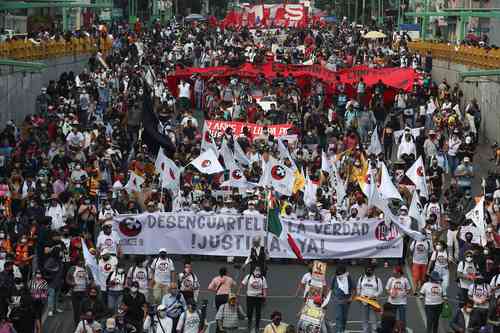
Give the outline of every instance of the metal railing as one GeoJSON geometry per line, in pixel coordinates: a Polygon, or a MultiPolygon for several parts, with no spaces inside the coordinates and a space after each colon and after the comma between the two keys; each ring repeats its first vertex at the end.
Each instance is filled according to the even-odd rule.
{"type": "Polygon", "coordinates": [[[100,38],[83,37],[79,38],[72,38],[68,41],[63,39],[43,41],[36,43],[29,40],[13,40],[6,42],[0,43],[0,58],[16,60],[34,60],[49,59],[73,55],[90,54],[99,51],[106,53],[112,48],[112,42],[111,38],[100,38]]]}
{"type": "Polygon", "coordinates": [[[425,42],[410,42],[409,47],[412,52],[417,52],[423,55],[427,54],[428,51],[431,51],[433,58],[440,59],[473,67],[493,69],[494,68],[500,68],[500,49],[492,49],[488,50],[481,48],[463,45],[458,46],[458,45],[439,43],[425,42]]]}

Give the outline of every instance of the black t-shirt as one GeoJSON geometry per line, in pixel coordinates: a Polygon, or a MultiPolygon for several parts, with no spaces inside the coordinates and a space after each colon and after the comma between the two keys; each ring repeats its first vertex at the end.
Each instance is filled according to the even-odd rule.
{"type": "Polygon", "coordinates": [[[438,166],[431,166],[429,169],[429,176],[433,185],[437,187],[440,187],[442,184],[442,176],[444,172],[442,168],[441,167],[437,165],[438,166]]]}

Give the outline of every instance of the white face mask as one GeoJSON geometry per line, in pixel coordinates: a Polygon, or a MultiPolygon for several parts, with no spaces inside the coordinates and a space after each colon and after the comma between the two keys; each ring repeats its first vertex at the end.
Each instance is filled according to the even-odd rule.
{"type": "Polygon", "coordinates": [[[437,245],[436,248],[437,251],[441,251],[443,249],[442,245],[437,245]]]}
{"type": "Polygon", "coordinates": [[[136,287],[131,287],[130,290],[132,293],[136,293],[138,290],[138,288],[136,287]]]}
{"type": "Polygon", "coordinates": [[[465,258],[466,262],[472,262],[473,260],[473,258],[469,256],[465,258]]]}

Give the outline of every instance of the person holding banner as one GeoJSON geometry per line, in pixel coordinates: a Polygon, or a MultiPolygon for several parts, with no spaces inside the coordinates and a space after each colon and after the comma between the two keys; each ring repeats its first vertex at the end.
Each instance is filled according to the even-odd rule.
{"type": "MultiPolygon", "coordinates": [[[[367,298],[371,300],[375,300],[381,295],[383,291],[383,287],[381,279],[374,275],[374,267],[370,265],[366,267],[365,274],[358,279],[357,288],[357,295],[367,298]]],[[[363,333],[375,333],[376,325],[377,320],[376,315],[373,309],[369,304],[363,303],[363,333]]]]}
{"type": "Polygon", "coordinates": [[[336,333],[344,333],[346,327],[350,305],[354,296],[356,293],[356,287],[344,265],[338,265],[336,271],[335,275],[333,278],[331,286],[331,293],[335,308],[335,315],[336,333]]]}

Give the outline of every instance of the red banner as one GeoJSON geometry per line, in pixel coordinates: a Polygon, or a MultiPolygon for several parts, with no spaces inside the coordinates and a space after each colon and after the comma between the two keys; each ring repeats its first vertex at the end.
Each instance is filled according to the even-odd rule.
{"type": "Polygon", "coordinates": [[[366,66],[358,66],[336,72],[331,71],[320,65],[313,65],[309,66],[301,65],[287,65],[276,63],[267,63],[263,65],[257,65],[246,63],[241,66],[236,68],[227,66],[211,67],[207,68],[189,68],[177,69],[174,75],[168,78],[170,91],[177,93],[177,81],[181,79],[186,79],[191,77],[195,73],[207,78],[215,78],[224,79],[233,76],[238,76],[244,78],[256,78],[259,74],[263,74],[267,79],[272,79],[276,78],[278,73],[285,77],[291,74],[297,81],[299,85],[307,91],[308,86],[312,77],[321,80],[326,86],[327,93],[332,94],[337,82],[336,77],[338,76],[341,82],[353,87],[362,77],[368,88],[374,85],[380,80],[389,87],[397,90],[401,89],[408,91],[412,89],[414,80],[419,78],[418,74],[412,69],[408,68],[391,68],[371,69],[366,66]]]}
{"type": "MultiPolygon", "coordinates": [[[[207,120],[206,123],[210,132],[212,136],[220,136],[224,133],[227,128],[232,128],[234,135],[239,136],[243,132],[243,128],[247,127],[252,136],[256,137],[262,134],[262,130],[265,126],[252,123],[239,122],[231,121],[227,121],[207,120]]],[[[279,124],[275,125],[269,125],[267,126],[269,133],[275,137],[279,137],[287,135],[287,130],[293,126],[290,124],[279,124]]]]}
{"type": "Polygon", "coordinates": [[[237,27],[246,26],[252,28],[258,26],[263,26],[268,27],[272,26],[287,27],[306,27],[308,23],[308,8],[301,4],[263,4],[258,5],[249,5],[243,6],[241,12],[237,12],[233,10],[228,12],[226,16],[222,21],[222,26],[237,27]]]}

